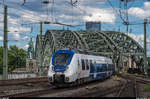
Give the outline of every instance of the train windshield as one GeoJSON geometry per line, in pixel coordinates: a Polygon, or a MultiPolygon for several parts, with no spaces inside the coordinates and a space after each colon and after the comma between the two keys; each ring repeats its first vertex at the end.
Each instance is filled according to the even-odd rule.
{"type": "Polygon", "coordinates": [[[54,58],[54,65],[57,66],[66,66],[68,63],[71,55],[67,53],[58,53],[60,54],[56,54],[56,56],[54,58]]]}

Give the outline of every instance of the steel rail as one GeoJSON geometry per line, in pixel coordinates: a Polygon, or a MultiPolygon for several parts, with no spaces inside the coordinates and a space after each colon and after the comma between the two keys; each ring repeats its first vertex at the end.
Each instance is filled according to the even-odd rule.
{"type": "Polygon", "coordinates": [[[35,78],[26,78],[14,79],[0,80],[0,86],[6,86],[13,85],[17,85],[21,84],[30,83],[43,82],[48,82],[48,78],[46,77],[39,77],[35,78]]]}

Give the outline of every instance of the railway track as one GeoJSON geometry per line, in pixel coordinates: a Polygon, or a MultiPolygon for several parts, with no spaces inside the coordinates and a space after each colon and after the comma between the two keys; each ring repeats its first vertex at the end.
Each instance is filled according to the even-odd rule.
{"type": "Polygon", "coordinates": [[[24,93],[32,91],[36,91],[46,89],[48,87],[50,87],[50,83],[49,85],[47,77],[38,77],[34,78],[27,78],[21,79],[23,78],[19,79],[12,79],[4,80],[0,80],[0,97],[6,96],[7,97],[12,95],[12,96],[16,94],[24,93]]]}
{"type": "Polygon", "coordinates": [[[36,77],[32,78],[26,78],[14,79],[0,80],[0,86],[4,86],[17,85],[27,83],[34,83],[35,82],[36,84],[37,80],[39,82],[43,82],[48,81],[47,77],[36,77]]]}
{"type": "MultiPolygon", "coordinates": [[[[48,86],[43,89],[38,90],[34,90],[25,92],[22,92],[10,94],[1,95],[0,97],[33,97],[31,96],[36,97],[49,94],[57,94],[63,92],[61,93],[66,92],[67,92],[67,93],[71,91],[76,91],[74,92],[78,94],[76,96],[75,94],[71,95],[72,98],[73,96],[74,95],[75,95],[75,97],[78,95],[78,96],[83,95],[81,93],[76,90],[84,89],[82,90],[87,90],[85,87],[85,85],[91,86],[101,83],[99,82],[105,83],[102,81],[95,81],[97,82],[92,82],[88,84],[84,84],[82,85],[69,88],[58,88],[60,89],[53,87],[55,86],[50,85],[52,86],[48,86]]],[[[89,90],[90,93],[92,91],[94,95],[95,92],[90,89],[89,90]]],[[[83,93],[85,92],[83,91],[82,91],[83,93]]],[[[66,94],[63,95],[66,96],[66,94]]]]}
{"type": "Polygon", "coordinates": [[[136,83],[137,82],[141,83],[146,84],[150,83],[150,79],[148,79],[141,77],[138,76],[138,77],[134,75],[124,75],[118,74],[118,76],[126,79],[130,79],[131,80],[136,79],[136,83]]]}
{"type": "Polygon", "coordinates": [[[150,83],[150,80],[148,79],[143,79],[140,77],[135,76],[133,75],[134,76],[130,75],[131,76],[127,75],[117,75],[123,78],[127,79],[128,83],[124,86],[123,86],[121,90],[120,88],[120,91],[117,95],[117,97],[139,97],[139,92],[140,94],[139,89],[139,84],[146,84],[150,83]]]}
{"type": "Polygon", "coordinates": [[[93,91],[88,91],[90,92],[83,95],[80,96],[85,97],[104,97],[110,94],[116,93],[116,92],[120,91],[121,87],[127,84],[127,82],[123,81],[120,80],[118,85],[116,86],[115,86],[108,88],[104,89],[100,88],[98,89],[97,87],[97,89],[93,91]]]}
{"type": "MultiPolygon", "coordinates": [[[[0,97],[26,97],[37,96],[41,94],[44,94],[52,92],[53,87],[51,85],[51,87],[43,89],[44,90],[34,90],[26,92],[14,93],[15,94],[2,95],[0,97]]],[[[54,90],[54,92],[55,92],[55,91],[54,90]]]]}
{"type": "Polygon", "coordinates": [[[128,83],[126,85],[122,86],[119,92],[120,93],[117,93],[116,97],[138,97],[138,93],[136,80],[131,80],[133,81],[128,81],[128,83]]]}
{"type": "Polygon", "coordinates": [[[127,82],[127,83],[123,84],[123,86],[119,88],[118,87],[118,91],[116,97],[119,97],[120,95],[124,90],[127,85],[128,82],[129,83],[128,79],[127,82]]]}
{"type": "Polygon", "coordinates": [[[66,91],[78,89],[78,88],[83,87],[82,85],[80,86],[68,88],[58,88],[54,86],[50,86],[41,90],[37,90],[25,92],[21,93],[22,92],[18,93],[7,95],[0,96],[1,97],[38,97],[42,95],[51,94],[60,93],[66,91]]]}
{"type": "Polygon", "coordinates": [[[139,97],[139,84],[146,84],[150,83],[150,81],[147,79],[148,80],[144,79],[143,79],[139,76],[133,76],[129,75],[131,76],[123,75],[118,75],[122,78],[123,78],[127,80],[127,83],[125,83],[119,84],[122,86],[116,86],[116,88],[112,88],[108,90],[102,90],[104,91],[97,90],[96,92],[92,93],[88,94],[90,95],[87,94],[87,96],[99,97],[103,97],[111,95],[110,94],[114,97],[139,97]]]}
{"type": "Polygon", "coordinates": [[[81,96],[83,97],[103,97],[109,94],[116,93],[114,92],[121,90],[119,88],[124,85],[123,83],[119,85],[108,89],[103,90],[103,89],[98,90],[88,93],[84,95],[81,96]]]}
{"type": "MultiPolygon", "coordinates": [[[[83,93],[78,92],[75,94],[71,95],[71,97],[79,97],[77,96],[82,97],[104,97],[110,94],[113,94],[115,98],[116,97],[126,97],[124,96],[131,97],[139,97],[138,94],[139,94],[138,89],[138,84],[140,83],[145,84],[150,83],[148,80],[144,80],[135,78],[126,76],[123,76],[121,77],[127,80],[126,84],[125,82],[119,82],[121,83],[117,86],[114,86],[108,89],[97,88],[93,90],[94,89],[87,91],[86,90],[85,93],[83,89],[83,93]]],[[[68,92],[79,89],[84,87],[86,86],[83,86],[87,84],[84,84],[77,87],[65,88],[58,88],[60,89],[53,87],[55,86],[49,85],[50,86],[45,86],[45,88],[41,89],[34,90],[23,92],[16,93],[10,94],[5,94],[0,96],[1,97],[33,97],[31,96],[35,97],[35,96],[37,97],[41,95],[52,94],[59,94],[59,93],[67,91],[68,92]]],[[[93,83],[93,85],[94,85],[100,82],[95,82],[97,83],[93,83]]],[[[88,84],[89,86],[91,85],[89,84],[88,84]]],[[[64,95],[65,97],[65,94],[64,95]]]]}

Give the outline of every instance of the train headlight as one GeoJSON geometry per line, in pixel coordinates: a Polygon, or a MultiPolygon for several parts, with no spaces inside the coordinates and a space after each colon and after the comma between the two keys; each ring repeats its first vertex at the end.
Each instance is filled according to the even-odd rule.
{"type": "Polygon", "coordinates": [[[70,68],[67,66],[66,69],[67,70],[70,68]]]}
{"type": "Polygon", "coordinates": [[[54,71],[54,67],[53,66],[51,67],[52,71],[54,71]]]}
{"type": "Polygon", "coordinates": [[[52,81],[53,80],[52,77],[47,78],[50,80],[48,81],[52,81]]]}

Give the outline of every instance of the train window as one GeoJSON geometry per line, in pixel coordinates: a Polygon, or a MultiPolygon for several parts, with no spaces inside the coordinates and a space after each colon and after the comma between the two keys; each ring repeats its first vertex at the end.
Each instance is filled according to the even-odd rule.
{"type": "Polygon", "coordinates": [[[111,64],[111,70],[113,70],[113,64],[111,64]]]}
{"type": "Polygon", "coordinates": [[[112,71],[111,70],[112,65],[110,64],[108,64],[108,71],[112,71]]]}
{"type": "Polygon", "coordinates": [[[78,58],[78,67],[80,67],[80,63],[78,58]]]}
{"type": "Polygon", "coordinates": [[[108,64],[106,64],[106,71],[108,71],[108,64]]]}
{"type": "Polygon", "coordinates": [[[109,69],[110,67],[110,72],[112,70],[112,66],[111,63],[109,69]]]}
{"type": "Polygon", "coordinates": [[[107,70],[108,72],[110,68],[109,67],[109,63],[107,66],[107,70]]]}
{"type": "Polygon", "coordinates": [[[104,64],[102,67],[102,72],[104,72],[104,64]]]}
{"type": "Polygon", "coordinates": [[[90,70],[92,67],[92,60],[90,60],[90,70]]]}
{"type": "Polygon", "coordinates": [[[96,65],[96,61],[94,62],[95,74],[97,72],[96,67],[97,69],[96,65]]]}
{"type": "Polygon", "coordinates": [[[102,63],[100,66],[100,72],[102,72],[102,63]]]}
{"type": "Polygon", "coordinates": [[[82,64],[82,70],[85,70],[85,64],[84,59],[81,60],[82,64]]]}
{"type": "Polygon", "coordinates": [[[89,64],[87,58],[86,61],[86,70],[89,70],[89,64]]]}
{"type": "Polygon", "coordinates": [[[102,72],[104,72],[105,71],[104,64],[102,64],[102,72]]]}
{"type": "Polygon", "coordinates": [[[59,53],[55,55],[54,60],[54,65],[57,66],[64,66],[68,64],[69,62],[69,61],[71,54],[65,53],[59,53]]]}
{"type": "Polygon", "coordinates": [[[100,72],[103,72],[107,70],[107,68],[106,64],[101,64],[100,68],[100,72]]]}
{"type": "Polygon", "coordinates": [[[104,64],[104,71],[107,71],[107,64],[104,64]]]}

